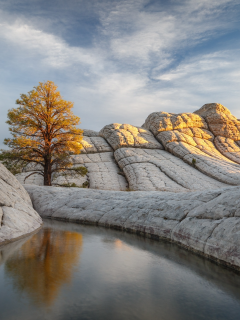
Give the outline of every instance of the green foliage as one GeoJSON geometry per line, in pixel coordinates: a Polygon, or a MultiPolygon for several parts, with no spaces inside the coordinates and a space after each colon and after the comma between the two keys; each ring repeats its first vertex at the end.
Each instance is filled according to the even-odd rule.
{"type": "Polygon", "coordinates": [[[87,181],[85,181],[82,186],[84,188],[88,188],[89,186],[89,182],[87,181]]]}
{"type": "Polygon", "coordinates": [[[0,151],[0,161],[11,173],[15,175],[22,172],[23,168],[25,167],[27,163],[19,157],[19,153],[17,153],[17,154],[11,151],[1,150],[0,151]]]}
{"type": "Polygon", "coordinates": [[[196,164],[196,159],[193,158],[192,160],[192,164],[195,168],[196,164]]]}
{"type": "Polygon", "coordinates": [[[63,187],[68,187],[83,188],[88,188],[89,184],[89,183],[90,182],[86,181],[81,185],[83,186],[79,186],[75,183],[66,183],[58,185],[58,186],[63,187]]]}
{"type": "Polygon", "coordinates": [[[72,167],[71,170],[74,171],[75,171],[75,173],[79,175],[84,176],[86,175],[88,171],[86,167],[85,167],[79,166],[81,167],[72,167]]]}
{"type": "Polygon", "coordinates": [[[74,183],[65,183],[58,186],[63,187],[71,187],[82,188],[78,186],[74,183]]]}
{"type": "Polygon", "coordinates": [[[128,188],[124,191],[129,192],[136,191],[132,189],[130,189],[132,188],[128,188]]]}

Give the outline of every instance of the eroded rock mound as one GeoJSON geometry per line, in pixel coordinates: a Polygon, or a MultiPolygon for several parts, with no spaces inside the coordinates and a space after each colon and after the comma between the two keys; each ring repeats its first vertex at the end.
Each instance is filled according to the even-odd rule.
{"type": "MultiPolygon", "coordinates": [[[[205,105],[194,113],[184,113],[176,114],[164,112],[155,112],[149,115],[142,128],[126,124],[115,123],[105,126],[99,133],[91,130],[84,130],[83,147],[82,154],[73,156],[75,165],[83,165],[89,170],[86,178],[71,178],[67,180],[60,175],[55,178],[55,184],[62,184],[70,181],[78,186],[82,186],[88,184],[89,188],[98,188],[108,190],[138,190],[181,192],[187,192],[195,190],[203,190],[222,187],[226,185],[240,185],[240,125],[240,121],[235,118],[228,109],[219,104],[214,103],[205,105]]],[[[26,179],[26,172],[18,176],[19,181],[32,184],[43,185],[41,176],[33,175],[26,179]]]]}
{"type": "Polygon", "coordinates": [[[201,116],[205,119],[208,124],[210,130],[214,134],[215,138],[214,142],[216,147],[224,156],[237,163],[240,164],[240,121],[234,116],[231,113],[227,108],[220,104],[216,103],[209,104],[205,104],[202,108],[194,112],[201,116]]]}
{"type": "Polygon", "coordinates": [[[111,146],[112,146],[115,151],[119,148],[128,147],[142,148],[149,149],[163,149],[160,143],[155,139],[153,135],[150,131],[140,127],[136,127],[128,124],[121,124],[115,123],[110,125],[105,126],[99,133],[99,135],[106,139],[111,146]]]}
{"type": "Polygon", "coordinates": [[[150,114],[145,121],[145,122],[142,127],[151,131],[154,135],[155,137],[159,132],[187,128],[199,128],[208,129],[208,127],[204,119],[200,116],[196,114],[190,113],[184,113],[176,114],[164,112],[155,112],[151,114],[150,114]]]}
{"type": "Polygon", "coordinates": [[[37,229],[41,226],[42,221],[37,212],[33,209],[31,200],[27,192],[14,176],[0,163],[0,245],[9,241],[13,240],[26,234],[32,232],[37,229]]]}
{"type": "Polygon", "coordinates": [[[209,128],[214,135],[215,136],[222,136],[228,138],[229,138],[235,141],[240,140],[240,121],[234,116],[231,113],[227,108],[220,104],[216,103],[212,103],[210,104],[206,104],[198,110],[194,112],[195,114],[199,115],[205,119],[209,127],[209,128]]]}
{"type": "Polygon", "coordinates": [[[240,158],[239,148],[237,144],[232,141],[233,148],[226,149],[226,142],[224,147],[221,145],[222,141],[220,137],[215,135],[222,131],[228,131],[226,126],[227,120],[233,124],[229,133],[229,137],[234,135],[237,139],[238,135],[240,134],[237,119],[231,115],[230,111],[221,105],[217,104],[209,104],[204,106],[193,114],[188,113],[184,114],[175,114],[163,112],[153,113],[149,115],[142,127],[149,129],[161,143],[167,151],[180,158],[185,162],[194,167],[206,175],[227,184],[236,185],[240,185],[240,168],[238,164],[238,157],[240,158]],[[215,125],[219,122],[218,127],[215,125]]]}

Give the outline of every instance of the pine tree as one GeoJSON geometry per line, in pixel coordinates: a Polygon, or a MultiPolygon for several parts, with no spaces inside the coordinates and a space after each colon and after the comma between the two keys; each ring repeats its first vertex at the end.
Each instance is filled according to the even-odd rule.
{"type": "Polygon", "coordinates": [[[81,143],[83,131],[76,127],[80,122],[80,118],[74,115],[72,111],[73,103],[63,99],[54,82],[48,81],[38,85],[31,91],[26,94],[21,94],[19,99],[15,102],[19,107],[8,110],[8,122],[12,138],[5,139],[4,142],[9,148],[9,150],[2,150],[0,160],[14,173],[20,172],[23,167],[30,163],[35,164],[33,165],[34,171],[30,174],[39,173],[44,177],[44,185],[51,186],[53,172],[73,172],[77,174],[84,175],[88,171],[83,167],[74,167],[71,160],[71,155],[80,153],[82,147],[81,143]]]}

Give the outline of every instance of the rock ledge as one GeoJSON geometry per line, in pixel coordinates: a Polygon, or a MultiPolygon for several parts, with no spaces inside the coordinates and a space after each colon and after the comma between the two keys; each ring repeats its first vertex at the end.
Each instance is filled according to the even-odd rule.
{"type": "Polygon", "coordinates": [[[182,193],[162,192],[129,192],[98,190],[90,190],[71,188],[64,188],[33,186],[25,185],[26,189],[29,193],[35,208],[42,217],[86,224],[93,224],[132,232],[156,239],[163,239],[174,242],[190,250],[240,271],[240,187],[231,187],[201,192],[182,193]]]}

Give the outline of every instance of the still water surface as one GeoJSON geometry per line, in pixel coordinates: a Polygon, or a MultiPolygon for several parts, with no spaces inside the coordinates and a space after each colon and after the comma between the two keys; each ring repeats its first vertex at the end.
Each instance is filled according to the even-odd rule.
{"type": "Polygon", "coordinates": [[[154,241],[129,234],[101,228],[54,221],[45,221],[44,226],[37,234],[0,248],[0,320],[56,319],[60,320],[79,319],[103,320],[133,319],[188,320],[209,319],[240,320],[240,276],[232,271],[222,268],[207,260],[192,254],[172,244],[154,241]]]}

